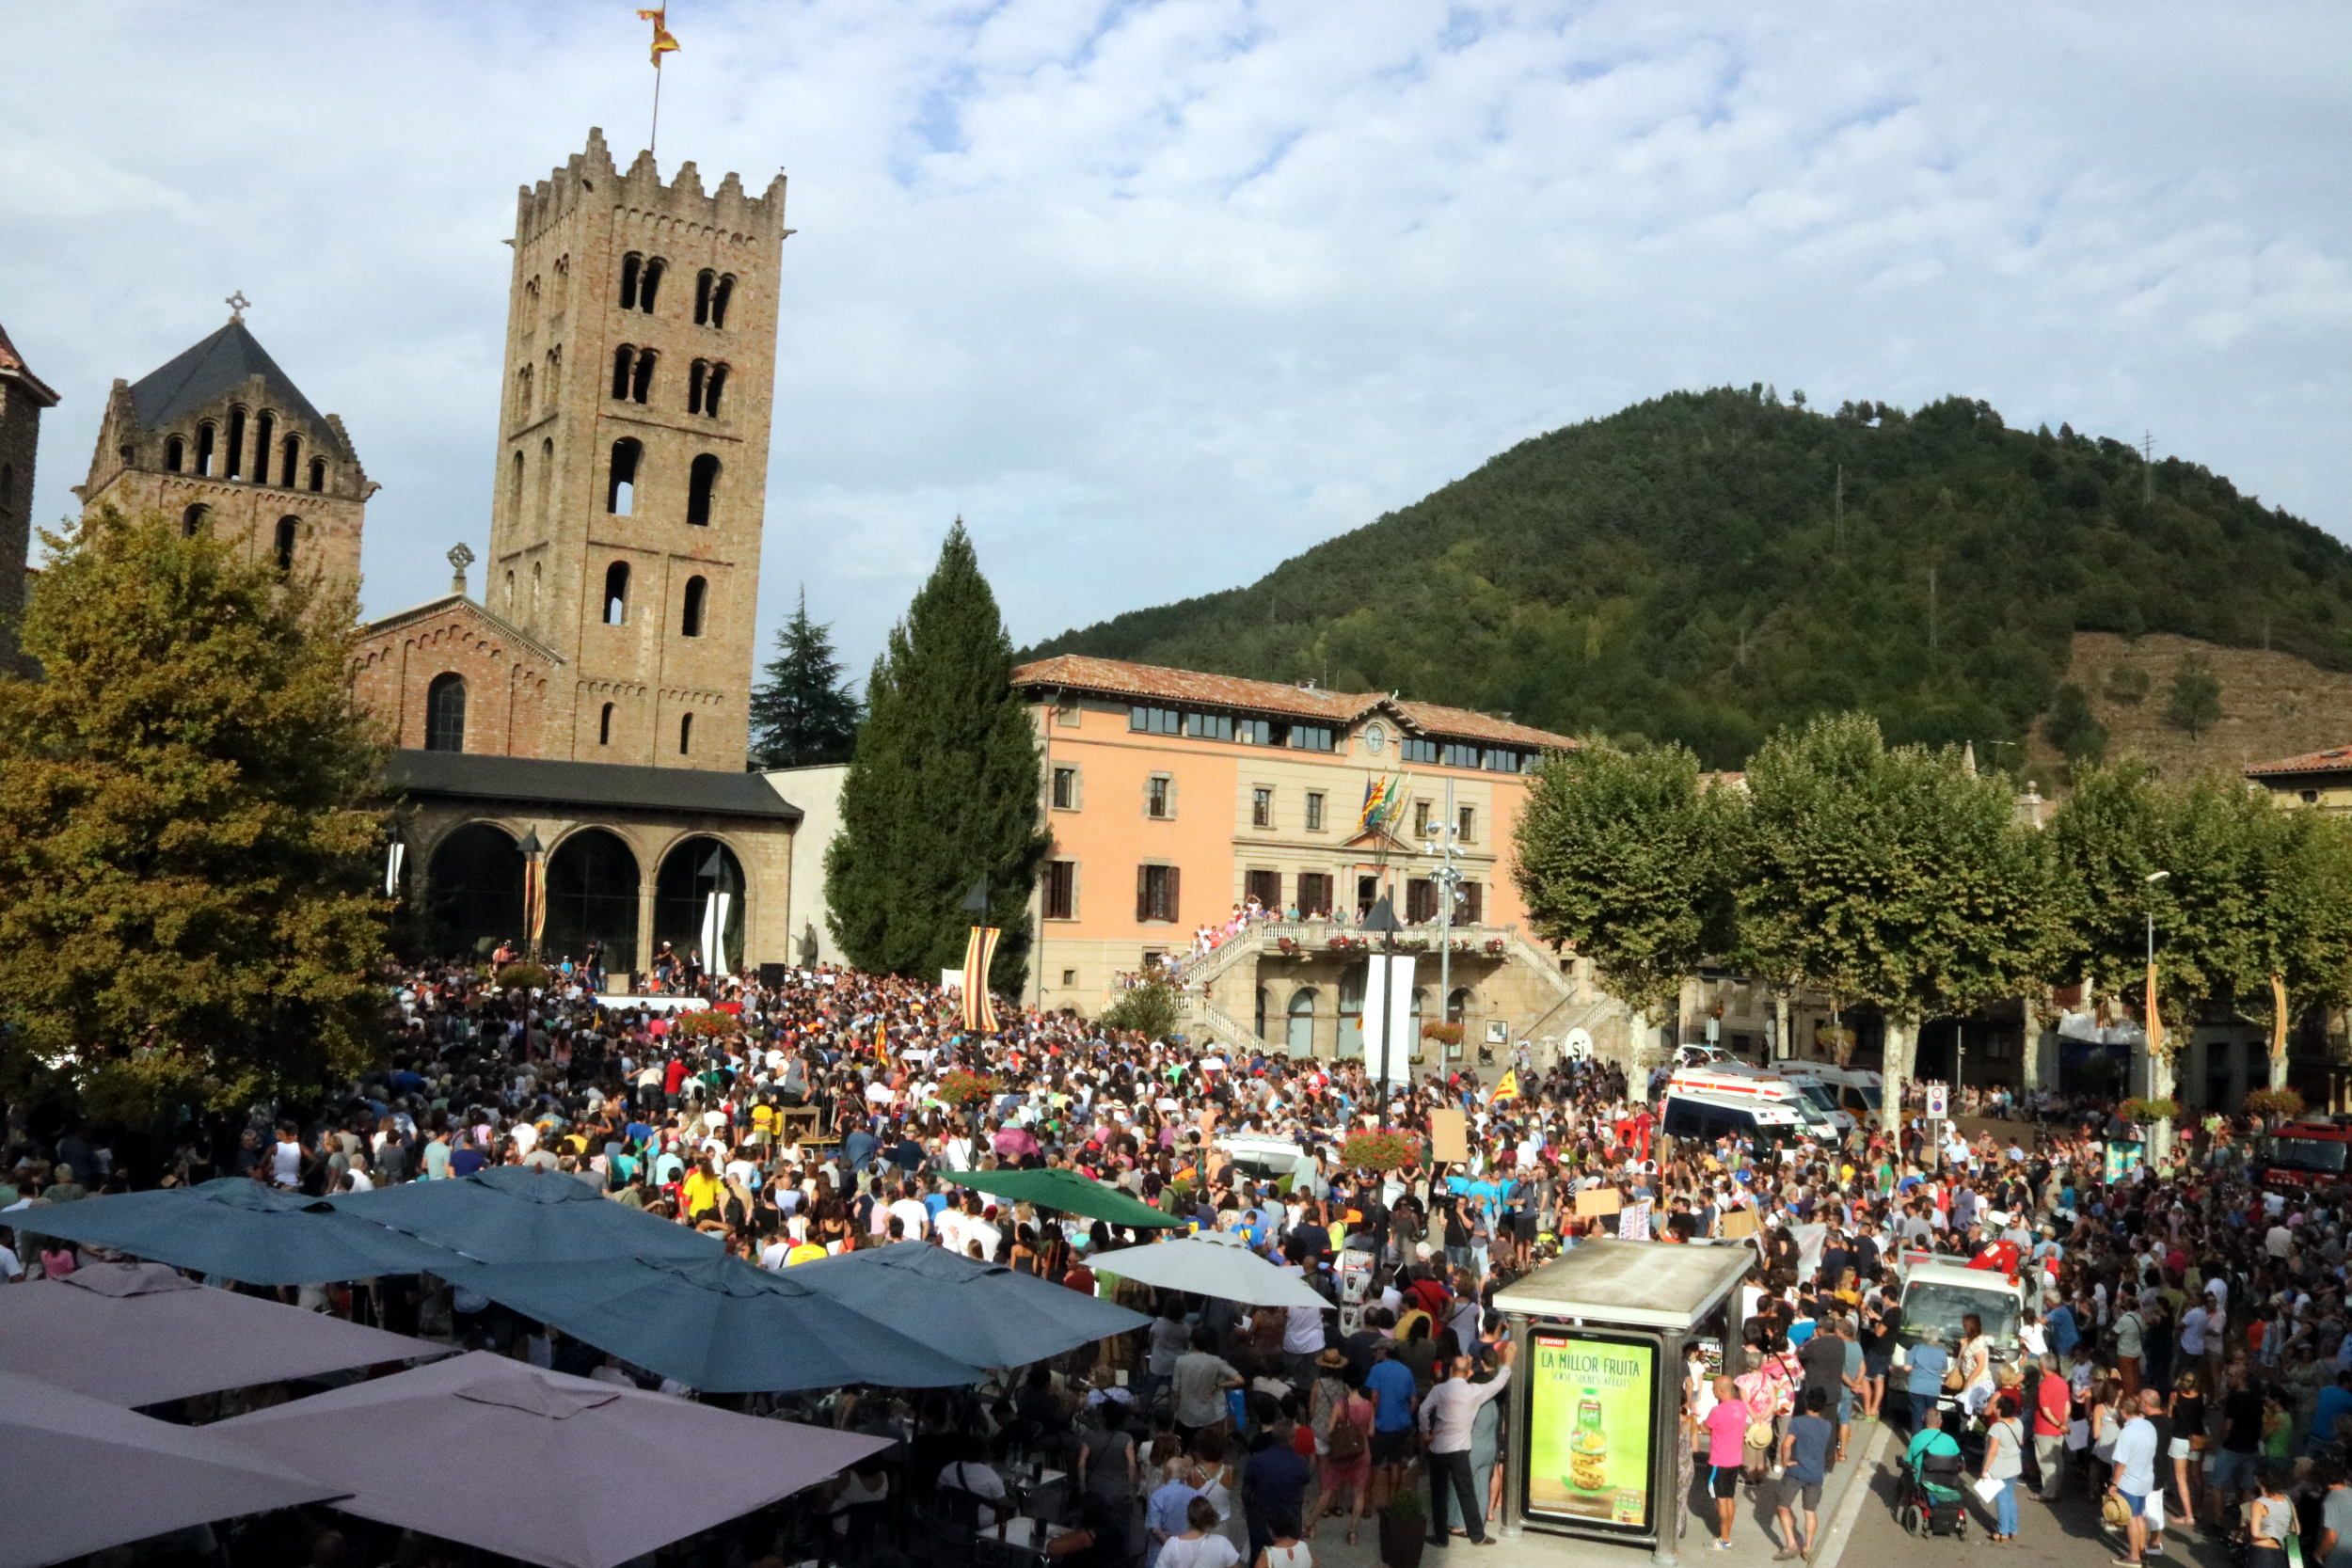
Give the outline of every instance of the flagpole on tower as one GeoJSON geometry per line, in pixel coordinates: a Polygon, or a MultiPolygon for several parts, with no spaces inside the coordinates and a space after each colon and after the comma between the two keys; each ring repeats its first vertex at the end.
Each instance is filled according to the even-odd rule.
{"type": "Polygon", "coordinates": [[[651,120],[648,140],[648,151],[658,150],[659,112],[662,74],[658,55],[654,60],[656,81],[653,96],[651,120]]]}
{"type": "Polygon", "coordinates": [[[653,30],[649,52],[650,61],[656,72],[656,79],[648,140],[648,151],[656,150],[658,141],[659,110],[662,71],[662,55],[676,51],[681,47],[666,24],[666,3],[659,8],[639,9],[639,19],[650,22],[653,30]]]}

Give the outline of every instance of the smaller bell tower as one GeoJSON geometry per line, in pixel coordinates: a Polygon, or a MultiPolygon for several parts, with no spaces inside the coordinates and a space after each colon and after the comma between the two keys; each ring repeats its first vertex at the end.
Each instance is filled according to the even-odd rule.
{"type": "Polygon", "coordinates": [[[18,627],[24,610],[40,414],[58,402],[58,395],[29,370],[0,325],[0,665],[14,667],[19,659],[18,627]]]}

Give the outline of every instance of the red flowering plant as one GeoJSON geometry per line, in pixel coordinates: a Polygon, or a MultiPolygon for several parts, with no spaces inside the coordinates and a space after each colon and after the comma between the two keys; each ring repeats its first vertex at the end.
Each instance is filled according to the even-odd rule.
{"type": "Polygon", "coordinates": [[[1365,939],[1341,934],[1335,934],[1328,939],[1327,945],[1329,951],[1340,953],[1345,953],[1362,950],[1366,945],[1365,939]]]}
{"type": "Polygon", "coordinates": [[[1342,1161],[1349,1168],[1376,1173],[1384,1173],[1408,1168],[1418,1164],[1421,1156],[1420,1141],[1410,1134],[1394,1132],[1359,1132],[1349,1136],[1343,1145],[1342,1161]]]}
{"type": "Polygon", "coordinates": [[[673,1034],[688,1039],[711,1040],[731,1038],[739,1034],[742,1027],[740,1018],[737,1015],[713,1008],[679,1013],[671,1025],[673,1034]]]}
{"type": "Polygon", "coordinates": [[[963,1069],[952,1069],[943,1075],[937,1090],[938,1098],[946,1103],[961,1106],[993,1098],[999,1091],[999,1082],[993,1076],[974,1073],[963,1069]]]}
{"type": "Polygon", "coordinates": [[[1502,957],[1506,949],[1506,942],[1501,937],[1486,940],[1484,949],[1488,956],[1498,958],[1502,957]]]}

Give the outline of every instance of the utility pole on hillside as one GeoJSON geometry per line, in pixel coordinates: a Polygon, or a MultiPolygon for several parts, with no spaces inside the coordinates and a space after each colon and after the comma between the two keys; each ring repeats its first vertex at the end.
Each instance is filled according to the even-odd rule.
{"type": "Polygon", "coordinates": [[[2153,433],[2144,429],[2143,439],[2140,448],[2143,458],[2143,502],[2153,502],[2153,433]]]}
{"type": "Polygon", "coordinates": [[[1936,565],[1931,563],[1928,566],[1928,641],[1931,670],[1937,661],[1938,650],[1938,585],[1936,565]]]}
{"type": "Polygon", "coordinates": [[[1842,462],[1836,466],[1834,494],[1834,550],[1842,557],[1843,490],[1842,467],[1842,462]]]}

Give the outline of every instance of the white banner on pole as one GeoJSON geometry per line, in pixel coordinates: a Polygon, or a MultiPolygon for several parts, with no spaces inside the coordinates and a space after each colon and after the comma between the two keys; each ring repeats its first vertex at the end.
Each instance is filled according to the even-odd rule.
{"type": "Polygon", "coordinates": [[[701,932],[701,944],[706,962],[706,973],[713,976],[729,974],[723,943],[733,895],[721,891],[707,895],[701,932]]]}
{"type": "Polygon", "coordinates": [[[1370,959],[1362,1014],[1366,1029],[1366,1072],[1377,1082],[1405,1085],[1410,1078],[1414,957],[1374,955],[1370,959]]]}

